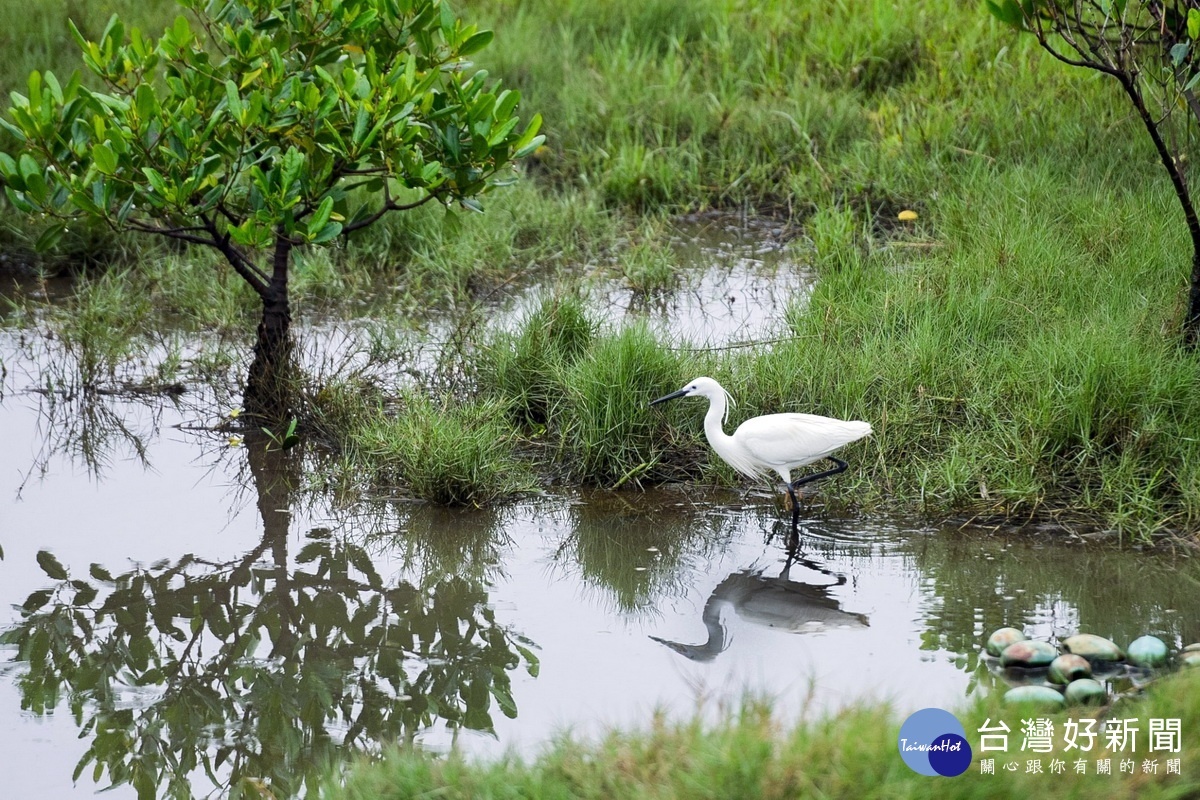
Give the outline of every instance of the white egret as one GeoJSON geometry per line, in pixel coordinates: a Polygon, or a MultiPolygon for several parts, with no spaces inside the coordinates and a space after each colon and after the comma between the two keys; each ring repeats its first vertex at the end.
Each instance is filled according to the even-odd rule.
{"type": "Polygon", "coordinates": [[[705,435],[710,445],[723,460],[743,474],[758,480],[773,471],[781,477],[792,503],[793,527],[798,524],[799,508],[795,490],[800,486],[844,471],[849,465],[830,454],[843,446],[872,433],[871,424],[861,421],[847,421],[806,413],[779,413],[754,417],[742,423],[731,436],[724,433],[723,424],[728,412],[729,394],[715,379],[700,376],[679,390],[652,401],[650,406],[680,397],[699,396],[708,398],[709,406],[704,422],[705,435]],[[791,470],[826,458],[836,464],[834,468],[791,480],[791,470]]]}

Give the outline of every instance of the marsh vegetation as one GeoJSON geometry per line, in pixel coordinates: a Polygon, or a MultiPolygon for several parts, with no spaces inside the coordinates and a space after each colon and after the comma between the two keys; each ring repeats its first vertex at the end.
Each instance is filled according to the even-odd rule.
{"type": "MultiPolygon", "coordinates": [[[[1200,517],[1200,361],[1178,341],[1186,316],[1190,237],[1157,151],[1112,85],[1054,60],[976,5],[950,2],[831,4],[713,0],[480,0],[454,9],[496,39],[470,59],[521,95],[520,118],[541,114],[546,143],[519,160],[520,180],[482,195],[483,214],[427,203],[288,255],[296,370],[287,372],[288,416],[248,422],[243,394],[264,298],[218,250],[185,242],[130,237],[82,220],[43,240],[47,218],[0,214],[4,402],[33,402],[43,447],[93,471],[146,456],[138,425],[195,431],[203,442],[174,464],[246,462],[231,482],[249,487],[261,530],[221,558],[129,545],[146,564],[36,559],[54,589],[36,585],[5,644],[40,669],[20,701],[47,711],[63,701],[98,734],[82,764],[112,783],[185,794],[199,770],[247,791],[265,774],[286,794],[343,769],[324,762],[303,774],[212,736],[158,751],[152,776],[129,748],[185,717],[244,744],[258,737],[288,756],[341,760],[333,735],[375,754],[386,739],[422,745],[432,725],[494,735],[519,708],[543,656],[492,592],[510,568],[566,607],[582,586],[599,631],[613,614],[641,615],[622,658],[675,655],[646,636],[696,641],[699,611],[672,633],[648,623],[665,597],[705,605],[681,586],[747,573],[779,555],[761,539],[777,513],[767,492],[699,500],[678,488],[752,489],[704,447],[697,408],[645,406],[700,374],[715,377],[739,399],[729,423],[772,411],[805,411],[872,422],[874,435],[843,450],[851,470],[820,489],[810,510],[817,560],[837,561],[841,519],[906,519],[904,576],[930,592],[910,653],[961,696],[978,686],[974,626],[1057,622],[1065,604],[1077,622],[1193,640],[1200,632],[1178,615],[1195,580],[1169,563],[1073,551],[1064,567],[1037,548],[1072,533],[1130,544],[1191,542],[1200,517]],[[1014,579],[1010,551],[926,547],[915,534],[947,520],[1023,529],[1036,539],[1020,558],[1033,577],[1014,579]],[[108,651],[127,651],[143,703],[133,712],[99,663],[108,651]],[[379,536],[346,540],[310,509],[379,536]],[[248,704],[274,704],[261,729],[244,724],[248,704]],[[410,548],[395,576],[377,561],[395,546],[410,548]],[[204,683],[203,698],[154,693],[204,683]],[[241,659],[265,641],[278,661],[241,659]],[[543,587],[546,562],[571,580],[543,587]],[[146,614],[113,620],[118,604],[146,614]],[[1091,577],[1063,590],[1072,569],[1091,577]],[[505,548],[526,554],[512,568],[505,548]],[[204,606],[206,591],[230,600],[204,606]]],[[[374,797],[380,782],[469,795],[541,787],[599,797],[672,785],[666,796],[689,796],[695,770],[709,770],[711,786],[757,785],[765,796],[811,791],[848,796],[874,781],[883,796],[925,796],[896,759],[891,712],[874,708],[800,722],[806,705],[781,722],[751,703],[716,726],[658,721],[644,734],[559,747],[522,765],[396,758],[382,778],[365,772],[327,791],[374,797]],[[778,759],[783,748],[829,770],[800,773],[778,759]],[[879,754],[848,762],[847,742],[879,754]]],[[[1,3],[2,85],[26,95],[32,69],[68,76],[80,64],[67,17],[91,40],[103,40],[109,9],[157,36],[179,13],[169,1],[1,3]]],[[[889,576],[868,541],[838,572],[889,576]]],[[[1185,705],[1178,684],[1130,713],[1185,705]]],[[[967,796],[993,796],[984,779],[954,783],[967,796]]],[[[20,491],[54,469],[37,455],[20,491]]],[[[35,559],[5,539],[0,557],[35,559]]],[[[857,613],[849,588],[825,589],[857,613]]],[[[504,603],[533,602],[511,587],[504,603]]]]}
{"type": "MultiPolygon", "coordinates": [[[[1108,87],[1058,64],[975,8],[934,2],[903,8],[874,3],[868,12],[664,1],[646,4],[476,4],[472,20],[497,32],[496,42],[475,58],[546,119],[547,144],[525,161],[521,184],[489,195],[485,212],[447,224],[440,210],[424,208],[387,218],[331,250],[298,256],[291,283],[300,314],[370,318],[375,329],[367,359],[385,372],[335,370],[300,376],[299,432],[309,440],[368,468],[393,427],[417,414],[430,432],[450,413],[488,417],[487,448],[449,438],[427,452],[419,472],[479,482],[473,489],[417,483],[412,469],[381,467],[375,478],[433,499],[474,502],[528,488],[527,474],[568,485],[633,486],[680,478],[727,483],[733,477],[697,450],[688,412],[647,412],[642,401],[694,375],[709,374],[736,388],[744,414],[793,409],[872,420],[878,434],[851,454],[855,471],[826,492],[831,503],[1012,520],[1048,517],[1140,537],[1190,530],[1198,514],[1195,357],[1175,346],[1187,276],[1175,254],[1188,243],[1154,152],[1108,87]],[[673,217],[696,212],[778,220],[771,237],[817,278],[784,316],[783,340],[715,352],[616,323],[586,298],[600,276],[624,281],[636,295],[670,293],[689,269],[667,243],[673,217]],[[391,345],[433,308],[452,320],[442,351],[424,362],[391,345]],[[515,327],[487,325],[499,302],[531,293],[543,297],[515,327]],[[497,465],[515,464],[514,480],[494,482],[497,465]]],[[[14,301],[79,348],[82,386],[106,381],[169,321],[189,331],[152,368],[165,383],[230,379],[204,367],[244,364],[249,355],[227,336],[253,318],[256,296],[202,248],[175,249],[74,225],[54,253],[36,257],[22,247],[41,231],[7,216],[8,264],[41,271],[78,270],[66,312],[35,312],[36,300],[20,295],[14,301]],[[179,356],[182,349],[206,351],[198,360],[179,356]]],[[[104,21],[51,2],[9,35],[6,85],[21,90],[28,67],[71,72],[73,43],[60,20],[72,12],[85,36],[102,34],[104,21]]],[[[176,15],[169,2],[124,8],[130,20],[152,31],[176,15]]]]}

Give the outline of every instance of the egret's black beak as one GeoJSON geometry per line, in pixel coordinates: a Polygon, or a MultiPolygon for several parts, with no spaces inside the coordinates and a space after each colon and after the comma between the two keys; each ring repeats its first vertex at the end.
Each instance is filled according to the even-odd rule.
{"type": "Polygon", "coordinates": [[[650,406],[681,397],[688,395],[686,389],[681,389],[651,401],[648,405],[650,406]]]}

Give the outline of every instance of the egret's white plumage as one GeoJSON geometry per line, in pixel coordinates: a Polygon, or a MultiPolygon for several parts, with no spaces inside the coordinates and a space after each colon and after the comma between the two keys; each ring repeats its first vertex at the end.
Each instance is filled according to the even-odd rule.
{"type": "Polygon", "coordinates": [[[847,421],[806,413],[776,413],[752,418],[742,423],[731,436],[724,433],[723,422],[727,415],[729,396],[723,387],[712,378],[699,377],[677,391],[652,401],[651,405],[678,397],[699,396],[709,399],[709,407],[704,420],[704,428],[707,440],[720,457],[741,473],[754,478],[761,478],[773,471],[779,475],[792,495],[791,470],[831,456],[836,450],[871,433],[871,424],[861,421],[847,421]]]}

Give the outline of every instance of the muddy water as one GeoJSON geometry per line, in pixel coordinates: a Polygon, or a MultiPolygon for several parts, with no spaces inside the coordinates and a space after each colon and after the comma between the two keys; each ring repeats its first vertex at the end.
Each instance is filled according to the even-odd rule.
{"type": "MultiPolygon", "coordinates": [[[[1002,625],[1018,625],[1035,637],[1085,629],[1124,642],[1146,632],[1176,644],[1200,640],[1200,571],[1189,561],[1025,537],[1008,538],[887,519],[829,519],[816,510],[802,525],[799,553],[786,552],[774,497],[679,486],[648,492],[555,494],[485,509],[449,510],[382,497],[348,506],[310,486],[313,465],[299,448],[281,454],[259,439],[234,447],[212,427],[229,401],[196,387],[177,400],[45,392],[48,349],[29,345],[31,330],[0,332],[0,360],[5,366],[0,412],[0,631],[0,767],[7,797],[74,798],[115,784],[114,797],[134,797],[139,782],[163,797],[265,781],[286,797],[322,765],[399,740],[439,752],[455,746],[485,758],[512,750],[531,755],[564,731],[591,738],[614,726],[644,726],[654,712],[715,717],[748,695],[769,698],[783,722],[863,702],[888,701],[901,713],[927,706],[954,707],[973,694],[998,688],[977,655],[986,632],[1002,625]]],[[[614,284],[597,292],[613,319],[640,315],[681,343],[704,346],[772,336],[784,305],[806,286],[802,270],[780,269],[773,252],[738,243],[690,286],[647,303],[614,284]]],[[[309,341],[337,327],[312,326],[309,341]]],[[[715,253],[699,233],[687,240],[715,253]]]]}

